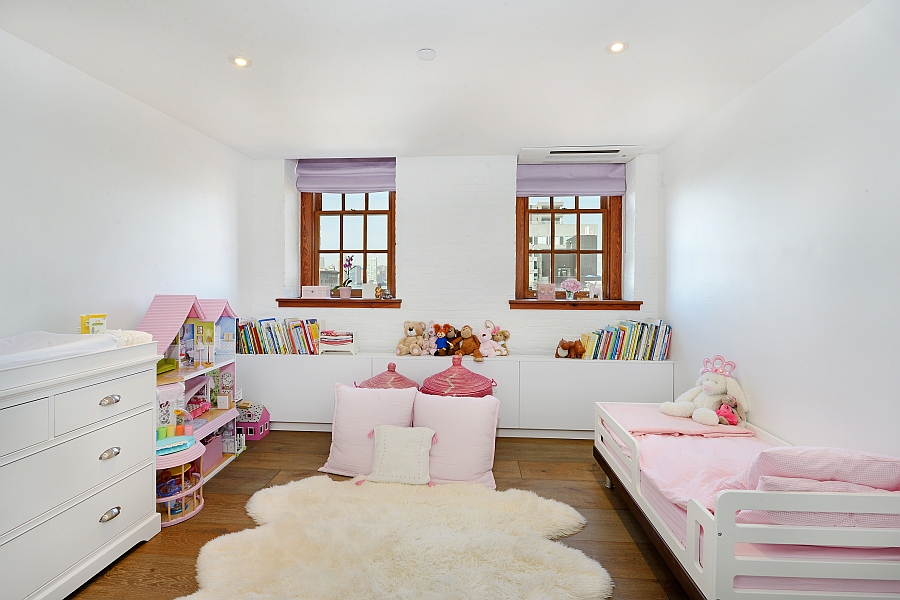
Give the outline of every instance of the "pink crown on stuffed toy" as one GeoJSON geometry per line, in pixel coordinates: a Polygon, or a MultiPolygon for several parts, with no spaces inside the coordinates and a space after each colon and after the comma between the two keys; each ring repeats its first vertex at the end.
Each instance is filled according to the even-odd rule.
{"type": "Polygon", "coordinates": [[[717,355],[710,359],[708,358],[704,359],[704,368],[701,370],[701,374],[711,372],[721,374],[727,377],[731,377],[733,372],[736,367],[735,363],[731,361],[726,361],[721,355],[717,355]]]}

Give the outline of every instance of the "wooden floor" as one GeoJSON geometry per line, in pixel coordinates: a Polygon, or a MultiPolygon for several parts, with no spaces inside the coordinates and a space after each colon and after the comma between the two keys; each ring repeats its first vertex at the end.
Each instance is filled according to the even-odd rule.
{"type": "MultiPolygon", "coordinates": [[[[153,539],[136,547],[69,597],[81,600],[104,599],[165,600],[189,594],[196,590],[195,561],[201,546],[215,537],[255,526],[243,507],[256,490],[320,474],[316,471],[327,459],[331,434],[272,431],[263,441],[248,443],[249,448],[204,487],[206,504],[198,514],[186,522],[165,529],[153,539]]],[[[592,440],[545,440],[514,438],[498,438],[494,471],[499,490],[514,488],[530,490],[544,497],[558,500],[576,508],[589,521],[583,531],[560,541],[582,551],[602,564],[614,579],[614,600],[686,600],[687,596],[617,494],[603,486],[604,476],[592,456],[592,440]]]]}

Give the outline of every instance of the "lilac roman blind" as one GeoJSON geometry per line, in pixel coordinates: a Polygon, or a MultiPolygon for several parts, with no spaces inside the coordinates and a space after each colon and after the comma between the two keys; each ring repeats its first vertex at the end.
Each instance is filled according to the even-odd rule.
{"type": "Polygon", "coordinates": [[[517,168],[517,197],[535,196],[596,195],[619,196],[625,194],[625,164],[593,163],[591,164],[520,164],[517,168]]]}
{"type": "Polygon", "coordinates": [[[346,158],[324,159],[299,159],[295,168],[297,189],[302,192],[337,193],[353,193],[387,191],[396,191],[396,158],[346,158]]]}

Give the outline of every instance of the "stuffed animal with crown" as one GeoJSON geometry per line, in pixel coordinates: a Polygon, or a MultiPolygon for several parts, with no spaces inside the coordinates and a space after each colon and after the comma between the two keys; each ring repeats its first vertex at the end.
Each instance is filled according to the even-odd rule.
{"type": "Polygon", "coordinates": [[[672,416],[690,418],[699,423],[707,425],[719,425],[719,416],[716,412],[726,401],[729,406],[733,402],[733,411],[740,422],[745,421],[749,407],[745,394],[732,375],[736,366],[734,362],[727,361],[719,354],[712,359],[704,358],[704,366],[695,386],[681,395],[673,402],[661,403],[660,408],[663,413],[672,416]]]}

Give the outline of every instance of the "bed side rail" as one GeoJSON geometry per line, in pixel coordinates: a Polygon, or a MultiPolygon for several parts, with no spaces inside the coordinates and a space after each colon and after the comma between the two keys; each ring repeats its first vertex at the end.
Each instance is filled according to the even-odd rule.
{"type": "Polygon", "coordinates": [[[615,420],[598,402],[595,406],[595,445],[622,481],[637,487],[639,480],[639,444],[636,439],[615,420]],[[624,452],[617,442],[615,436],[628,448],[630,456],[624,452]]]}
{"type": "MultiPolygon", "coordinates": [[[[795,600],[810,593],[769,590],[734,590],[734,578],[740,576],[839,579],[855,579],[885,581],[900,581],[900,562],[874,559],[845,560],[840,558],[818,560],[814,559],[735,556],[735,545],[741,543],[821,546],[893,548],[900,547],[900,528],[831,527],[740,524],[735,522],[736,513],[741,510],[760,510],[796,512],[900,514],[900,494],[868,494],[744,491],[729,490],[718,493],[715,509],[715,598],[742,598],[763,592],[766,600],[795,600]]],[[[816,599],[824,600],[853,598],[858,599],[900,597],[893,595],[822,591],[815,594],[816,599]]]]}

